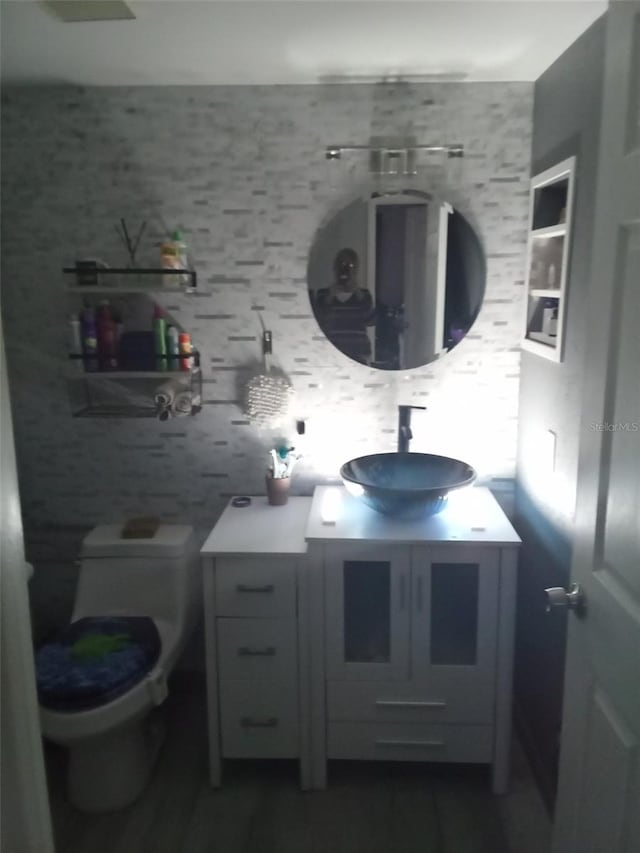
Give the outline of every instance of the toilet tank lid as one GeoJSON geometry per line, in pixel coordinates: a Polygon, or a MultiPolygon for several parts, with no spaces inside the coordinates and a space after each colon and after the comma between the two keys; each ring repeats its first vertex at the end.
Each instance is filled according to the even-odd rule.
{"type": "Polygon", "coordinates": [[[110,556],[125,557],[148,556],[178,557],[184,555],[188,549],[188,544],[193,534],[193,528],[188,525],[176,525],[160,524],[152,538],[138,539],[122,538],[123,523],[97,526],[84,539],[81,553],[83,557],[103,557],[110,556]]]}

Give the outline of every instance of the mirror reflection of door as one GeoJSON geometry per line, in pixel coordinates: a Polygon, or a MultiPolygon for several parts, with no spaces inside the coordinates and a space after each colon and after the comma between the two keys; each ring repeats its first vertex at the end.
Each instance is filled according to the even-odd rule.
{"type": "Polygon", "coordinates": [[[336,214],[319,230],[310,252],[308,270],[309,295],[316,319],[327,339],[346,356],[368,366],[385,370],[405,370],[426,365],[442,357],[460,343],[477,317],[483,300],[486,280],[485,259],[478,237],[465,218],[448,203],[435,199],[423,192],[408,189],[401,192],[373,193],[357,199],[336,214]],[[336,260],[348,251],[357,259],[349,278],[336,272],[336,260]]]}
{"type": "Polygon", "coordinates": [[[447,350],[444,329],[448,218],[454,209],[446,203],[417,199],[414,195],[399,194],[373,197],[369,200],[369,231],[368,252],[369,290],[374,294],[376,323],[373,344],[373,365],[385,369],[404,369],[428,363],[438,358],[447,350]]]}

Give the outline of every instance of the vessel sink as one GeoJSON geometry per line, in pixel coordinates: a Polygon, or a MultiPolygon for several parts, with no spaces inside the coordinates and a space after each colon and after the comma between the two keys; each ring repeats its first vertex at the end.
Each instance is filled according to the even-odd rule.
{"type": "Polygon", "coordinates": [[[436,514],[446,506],[448,492],[473,484],[477,474],[469,464],[456,459],[437,455],[407,452],[369,454],[346,462],[339,471],[347,491],[381,514],[410,519],[436,514]]]}

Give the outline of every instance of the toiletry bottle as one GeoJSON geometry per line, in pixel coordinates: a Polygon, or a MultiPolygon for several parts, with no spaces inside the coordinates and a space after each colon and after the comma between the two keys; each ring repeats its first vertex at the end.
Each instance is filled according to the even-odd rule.
{"type": "MultiPolygon", "coordinates": [[[[163,270],[175,270],[178,266],[177,253],[173,240],[167,240],[161,244],[161,266],[163,270]]],[[[168,286],[177,286],[178,282],[178,276],[166,274],[162,276],[162,284],[168,286]]]]}
{"type": "MultiPolygon", "coordinates": [[[[164,242],[161,247],[161,264],[163,269],[171,269],[179,270],[188,269],[187,252],[187,247],[185,242],[183,241],[181,232],[177,230],[173,232],[171,239],[164,242]]],[[[189,282],[189,276],[174,275],[165,276],[165,284],[172,286],[177,286],[189,282]]]]}
{"type": "Polygon", "coordinates": [[[122,317],[120,311],[113,311],[112,314],[114,324],[115,344],[116,361],[119,365],[119,355],[120,343],[124,329],[122,317]]]}
{"type": "Polygon", "coordinates": [[[550,328],[553,315],[556,308],[556,301],[553,299],[545,299],[543,303],[542,318],[542,323],[541,330],[543,334],[547,335],[551,334],[550,328]]]}
{"type": "Polygon", "coordinates": [[[156,357],[156,370],[167,370],[167,360],[166,321],[162,308],[157,304],[154,309],[153,320],[152,322],[154,335],[154,350],[156,357]]]}
{"type": "Polygon", "coordinates": [[[82,357],[83,353],[82,340],[82,329],[81,322],[77,314],[71,314],[69,318],[68,333],[68,346],[69,354],[72,358],[72,364],[75,372],[83,372],[83,366],[82,357]]]}
{"type": "Polygon", "coordinates": [[[172,235],[172,239],[177,260],[177,269],[188,269],[187,246],[183,239],[182,233],[177,229],[172,235]]]}
{"type": "Polygon", "coordinates": [[[188,371],[191,369],[193,362],[193,358],[184,356],[190,356],[192,352],[192,348],[191,337],[189,333],[180,333],[179,338],[179,347],[181,358],[180,357],[181,366],[181,370],[188,371]]]}
{"type": "Polygon", "coordinates": [[[104,300],[99,303],[97,314],[97,337],[99,364],[101,370],[113,370],[117,367],[116,356],[116,332],[115,323],[112,316],[111,307],[108,300],[104,300]]]}
{"type": "Polygon", "coordinates": [[[96,325],[94,309],[88,306],[82,311],[82,348],[84,359],[84,367],[87,372],[95,372],[98,368],[98,362],[97,358],[98,350],[97,330],[96,325]]]}
{"type": "Polygon", "coordinates": [[[180,352],[179,341],[180,336],[177,328],[172,325],[168,325],[166,333],[166,342],[167,354],[169,357],[169,369],[174,371],[179,369],[179,361],[178,356],[180,352]]]}

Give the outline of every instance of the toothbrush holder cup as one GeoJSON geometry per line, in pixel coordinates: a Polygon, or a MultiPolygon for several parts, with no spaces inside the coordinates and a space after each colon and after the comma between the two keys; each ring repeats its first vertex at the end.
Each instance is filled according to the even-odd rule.
{"type": "Polygon", "coordinates": [[[265,479],[268,503],[273,506],[281,506],[287,504],[289,493],[291,478],[287,477],[283,478],[276,478],[267,475],[265,479]]]}

